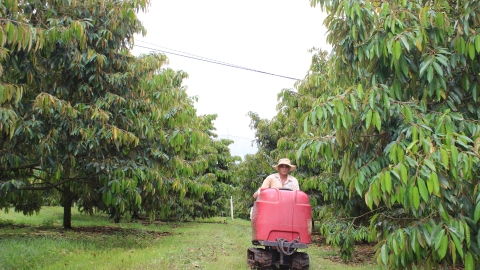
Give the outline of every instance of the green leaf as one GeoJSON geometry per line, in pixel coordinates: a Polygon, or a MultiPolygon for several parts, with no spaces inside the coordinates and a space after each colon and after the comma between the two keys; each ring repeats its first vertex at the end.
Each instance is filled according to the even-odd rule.
{"type": "Polygon", "coordinates": [[[395,143],[393,143],[390,148],[389,151],[389,158],[391,162],[396,163],[397,163],[397,154],[396,152],[397,148],[397,144],[395,143]]]}
{"type": "Polygon", "coordinates": [[[457,236],[453,233],[451,233],[450,236],[452,239],[455,245],[457,251],[462,259],[464,258],[464,254],[462,246],[457,236]]]}
{"type": "Polygon", "coordinates": [[[307,143],[303,143],[305,144],[302,144],[300,148],[297,150],[296,155],[296,159],[300,159],[300,158],[302,155],[303,151],[306,146],[307,143]]]}
{"type": "Polygon", "coordinates": [[[397,158],[398,162],[403,162],[404,160],[404,153],[405,155],[403,148],[401,147],[400,146],[396,152],[397,152],[397,158]]]}
{"type": "Polygon", "coordinates": [[[477,242],[477,246],[480,246],[480,227],[479,230],[477,232],[477,240],[476,238],[477,242]]]}
{"type": "Polygon", "coordinates": [[[366,127],[367,129],[371,126],[370,125],[372,118],[372,114],[373,114],[371,109],[370,108],[367,112],[366,119],[366,127]]]}
{"type": "Polygon", "coordinates": [[[457,148],[453,143],[450,148],[451,150],[451,156],[452,164],[455,168],[457,166],[458,162],[458,150],[457,148]]]}
{"type": "Polygon", "coordinates": [[[474,222],[477,223],[478,223],[478,222],[480,218],[480,203],[479,201],[476,205],[474,213],[474,222]]]}
{"type": "Polygon", "coordinates": [[[436,168],[434,164],[431,160],[427,159],[425,159],[424,162],[431,170],[435,172],[436,170],[436,168]]]}
{"type": "Polygon", "coordinates": [[[468,47],[469,53],[470,58],[473,60],[475,59],[475,45],[472,43],[470,43],[468,47]]]}
{"type": "Polygon", "coordinates": [[[434,185],[432,177],[431,176],[427,179],[426,183],[427,181],[426,185],[427,184],[428,193],[431,195],[432,194],[434,189],[434,185]]]}
{"type": "Polygon", "coordinates": [[[433,190],[434,194],[440,197],[440,185],[438,177],[435,171],[430,174],[430,178],[432,179],[433,185],[433,190]]]}
{"type": "Polygon", "coordinates": [[[475,37],[475,46],[477,53],[480,53],[480,34],[477,34],[475,37]]]}
{"type": "MultiPolygon", "coordinates": [[[[417,237],[418,241],[417,242],[422,248],[426,248],[425,237],[425,236],[420,229],[415,228],[415,229],[417,232],[417,237]]],[[[415,247],[415,250],[418,255],[420,252],[420,247],[415,247]]]]}
{"type": "Polygon", "coordinates": [[[441,28],[444,26],[444,18],[443,13],[440,12],[436,14],[435,22],[438,27],[441,28]]]}
{"type": "Polygon", "coordinates": [[[335,107],[339,113],[343,116],[345,113],[343,104],[341,100],[337,100],[337,102],[335,102],[335,107]]]}
{"type": "Polygon", "coordinates": [[[374,116],[375,124],[379,132],[380,130],[381,132],[381,128],[382,122],[378,111],[375,111],[374,116]]]}
{"type": "Polygon", "coordinates": [[[389,171],[388,171],[386,172],[385,173],[384,177],[385,185],[385,189],[390,195],[392,190],[392,185],[391,176],[389,171]]]}
{"type": "Polygon", "coordinates": [[[465,237],[465,239],[468,249],[470,246],[470,242],[471,238],[470,229],[469,225],[467,223],[463,223],[464,225],[465,235],[464,233],[465,237]]]}
{"type": "Polygon", "coordinates": [[[406,48],[407,52],[411,51],[410,50],[410,46],[408,42],[406,37],[403,34],[402,36],[401,34],[400,39],[404,47],[406,48]]]}
{"type": "Polygon", "coordinates": [[[107,196],[106,200],[107,199],[105,203],[108,205],[111,205],[112,203],[112,194],[110,190],[108,191],[107,192],[107,196]]]}
{"type": "Polygon", "coordinates": [[[395,238],[393,237],[391,240],[391,245],[393,246],[393,250],[396,256],[397,255],[398,255],[399,250],[398,248],[398,244],[395,238]]]}
{"type": "Polygon", "coordinates": [[[423,179],[419,178],[417,178],[417,184],[419,191],[420,194],[422,198],[425,202],[429,202],[428,201],[429,196],[427,188],[423,179]]]}
{"type": "Polygon", "coordinates": [[[448,67],[448,58],[447,58],[444,56],[440,54],[437,54],[435,58],[435,60],[441,63],[444,67],[448,67]]]}
{"type": "Polygon", "coordinates": [[[321,107],[317,106],[315,110],[316,112],[316,117],[319,119],[317,120],[321,120],[323,116],[323,109],[322,111],[321,107]]]}
{"type": "Polygon", "coordinates": [[[447,236],[442,234],[442,236],[440,244],[438,251],[437,249],[438,255],[440,260],[444,258],[446,254],[449,241],[447,236]]]}
{"type": "Polygon", "coordinates": [[[412,141],[409,145],[408,145],[406,149],[409,150],[415,145],[417,145],[415,144],[419,141],[417,140],[412,141]]]}
{"type": "Polygon", "coordinates": [[[423,75],[427,70],[431,63],[431,60],[433,59],[429,59],[429,60],[421,62],[420,64],[420,68],[419,75],[421,78],[423,75]]]}
{"type": "Polygon", "coordinates": [[[438,206],[438,210],[444,221],[448,222],[450,219],[448,214],[445,210],[442,204],[440,203],[438,206]]]}
{"type": "Polygon", "coordinates": [[[429,67],[428,65],[427,72],[427,80],[430,84],[432,82],[434,74],[433,73],[433,69],[431,65],[429,67]]]}
{"type": "Polygon", "coordinates": [[[443,165],[445,169],[449,169],[449,156],[446,150],[442,148],[441,151],[441,155],[442,165],[443,165]]]}
{"type": "Polygon", "coordinates": [[[350,96],[351,108],[353,108],[353,110],[357,110],[358,109],[357,106],[356,98],[352,93],[350,96]]]}
{"type": "Polygon", "coordinates": [[[382,261],[384,265],[387,265],[388,259],[388,250],[386,244],[384,244],[381,249],[381,251],[380,256],[382,261]]]}
{"type": "Polygon", "coordinates": [[[475,268],[475,264],[472,254],[469,252],[468,251],[465,257],[465,270],[474,270],[475,268]]]}
{"type": "Polygon", "coordinates": [[[308,133],[308,117],[305,117],[303,125],[304,131],[306,133],[308,133]]]}
{"type": "MultiPolygon", "coordinates": [[[[408,68],[409,66],[407,62],[405,57],[401,57],[400,62],[399,64],[404,76],[407,77],[409,77],[409,68],[408,68]]],[[[406,50],[409,50],[408,46],[404,46],[408,49],[406,50]]]]}
{"type": "Polygon", "coordinates": [[[434,250],[437,251],[440,247],[442,243],[442,239],[445,235],[444,229],[442,228],[442,224],[438,224],[434,229],[431,234],[431,240],[434,241],[434,250]]]}
{"type": "Polygon", "coordinates": [[[357,86],[357,90],[358,98],[361,99],[363,98],[363,93],[364,95],[363,91],[363,87],[362,84],[360,84],[357,86]]]}
{"type": "Polygon", "coordinates": [[[317,112],[313,111],[310,113],[310,117],[311,123],[314,127],[316,124],[316,119],[317,121],[316,113],[317,112]]]}
{"type": "Polygon", "coordinates": [[[366,203],[370,210],[371,209],[372,211],[373,207],[373,196],[371,191],[367,191],[367,193],[365,195],[365,199],[366,203]]]}
{"type": "Polygon", "coordinates": [[[372,198],[377,205],[378,205],[378,198],[382,195],[379,192],[378,188],[376,183],[374,182],[375,183],[370,186],[372,193],[372,198]]]}
{"type": "Polygon", "coordinates": [[[376,97],[376,93],[373,92],[375,91],[371,91],[369,94],[369,104],[371,109],[374,109],[375,108],[376,100],[375,95],[376,97]]]}
{"type": "Polygon", "coordinates": [[[393,50],[393,55],[396,61],[397,60],[400,58],[400,57],[402,53],[402,49],[401,44],[399,41],[395,41],[394,43],[393,50]]]}
{"type": "Polygon", "coordinates": [[[401,174],[401,178],[405,185],[406,183],[407,185],[408,179],[408,174],[406,166],[402,163],[400,164],[401,174]]]}
{"type": "Polygon", "coordinates": [[[420,203],[420,197],[418,188],[415,186],[413,189],[412,196],[413,204],[415,208],[415,209],[419,209],[420,203]]]}
{"type": "Polygon", "coordinates": [[[355,188],[357,192],[360,196],[362,196],[363,186],[362,184],[363,180],[361,180],[361,176],[364,176],[361,174],[360,173],[356,179],[354,179],[355,184],[355,188]]]}
{"type": "MultiPolygon", "coordinates": [[[[394,94],[395,95],[391,97],[394,98],[396,97],[399,100],[403,99],[402,98],[402,88],[401,84],[399,80],[395,80],[393,86],[394,94]]],[[[406,106],[405,108],[407,108],[406,106]]]]}
{"type": "Polygon", "coordinates": [[[419,241],[417,241],[417,239],[418,229],[415,227],[414,226],[411,232],[410,243],[411,250],[412,249],[415,253],[416,251],[415,245],[419,245],[419,241]]]}
{"type": "Polygon", "coordinates": [[[443,77],[443,71],[439,64],[437,62],[433,62],[433,66],[436,72],[439,76],[443,77]]]}
{"type": "Polygon", "coordinates": [[[7,21],[5,28],[7,31],[8,43],[13,43],[15,42],[14,38],[15,34],[15,28],[14,24],[9,21],[7,21]]]}

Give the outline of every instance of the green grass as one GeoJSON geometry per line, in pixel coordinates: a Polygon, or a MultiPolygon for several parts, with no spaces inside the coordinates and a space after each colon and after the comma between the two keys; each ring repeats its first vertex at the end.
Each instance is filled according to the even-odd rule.
{"type": "MultiPolygon", "coordinates": [[[[89,216],[81,214],[74,210],[72,216],[73,231],[66,231],[61,228],[62,220],[62,209],[57,207],[45,207],[39,214],[29,217],[19,213],[0,213],[0,269],[203,269],[207,270],[228,269],[249,269],[246,262],[247,249],[251,246],[251,229],[249,220],[216,218],[183,223],[141,223],[137,222],[114,224],[104,215],[89,216]]],[[[337,252],[330,247],[319,244],[312,244],[306,251],[310,257],[310,269],[346,269],[359,270],[377,268],[370,264],[360,265],[346,264],[330,260],[337,252]]]]}

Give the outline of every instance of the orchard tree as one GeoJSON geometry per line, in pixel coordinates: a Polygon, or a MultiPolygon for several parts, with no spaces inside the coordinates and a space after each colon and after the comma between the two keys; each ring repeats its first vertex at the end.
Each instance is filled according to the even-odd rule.
{"type": "Polygon", "coordinates": [[[244,160],[236,167],[235,182],[234,210],[237,216],[241,218],[249,219],[250,208],[253,207],[254,201],[253,194],[261,185],[263,181],[273,170],[270,164],[275,164],[273,159],[266,155],[264,151],[259,147],[259,150],[254,154],[249,154],[245,155],[244,160]]]}
{"type": "Polygon", "coordinates": [[[368,210],[357,216],[351,216],[352,224],[359,218],[370,219],[368,239],[378,241],[377,260],[379,264],[394,268],[411,268],[414,264],[431,270],[441,266],[462,265],[467,269],[475,269],[480,257],[479,241],[480,198],[478,189],[479,179],[480,113],[478,100],[480,84],[480,10],[478,1],[364,1],[310,0],[313,6],[318,5],[328,14],[324,22],[328,29],[328,40],[333,46],[329,68],[330,86],[324,88],[312,108],[303,118],[304,140],[297,153],[297,159],[315,162],[319,157],[324,158],[334,167],[339,164],[339,170],[330,173],[340,179],[351,198],[361,196],[368,210]]]}
{"type": "MultiPolygon", "coordinates": [[[[318,98],[322,96],[325,91],[331,91],[330,94],[335,95],[335,89],[331,87],[331,78],[329,72],[329,59],[326,52],[313,48],[312,61],[310,69],[304,79],[295,84],[295,90],[289,89],[284,89],[278,94],[277,115],[271,120],[260,119],[255,113],[250,113],[252,120],[252,128],[256,129],[256,142],[259,146],[259,153],[249,157],[240,165],[242,168],[239,173],[242,179],[242,185],[243,197],[242,214],[247,213],[253,202],[251,194],[256,190],[268,173],[272,173],[271,164],[276,162],[275,158],[268,158],[270,162],[265,162],[265,156],[280,157],[287,157],[295,161],[298,166],[294,173],[298,180],[302,191],[306,192],[309,196],[312,207],[312,221],[320,221],[322,233],[326,236],[327,242],[340,247],[341,258],[347,259],[351,256],[355,240],[362,240],[366,238],[369,224],[368,219],[357,218],[353,224],[350,216],[360,215],[369,208],[362,204],[363,198],[355,193],[351,198],[338,175],[341,162],[329,162],[334,152],[334,147],[328,150],[325,156],[315,155],[309,149],[299,148],[305,140],[302,138],[305,115],[312,110],[318,98]],[[297,152],[305,154],[296,158],[297,152]]],[[[329,140],[334,141],[334,136],[330,135],[329,140]]]]}
{"type": "Polygon", "coordinates": [[[150,55],[137,58],[130,54],[135,33],[146,33],[135,13],[147,10],[148,0],[132,1],[17,1],[0,2],[0,209],[12,207],[27,214],[41,210],[43,190],[54,190],[61,196],[64,209],[64,228],[71,228],[71,203],[77,199],[82,209],[88,211],[95,207],[110,211],[117,220],[132,204],[140,208],[144,194],[158,192],[166,196],[171,190],[181,195],[185,193],[185,185],[178,185],[178,179],[204,169],[205,163],[182,158],[196,152],[209,138],[199,124],[192,100],[181,85],[186,73],[162,68],[167,61],[165,55],[150,55]]]}
{"type": "Polygon", "coordinates": [[[217,216],[222,216],[227,213],[229,213],[230,206],[229,202],[234,190],[233,186],[236,168],[236,162],[242,160],[237,156],[231,156],[229,145],[233,143],[233,141],[228,139],[214,139],[209,144],[210,146],[205,148],[204,154],[206,159],[208,160],[208,166],[202,176],[206,179],[211,179],[210,186],[213,192],[207,193],[199,200],[196,200],[194,210],[192,217],[199,217],[203,218],[217,216]]]}
{"type": "MultiPolygon", "coordinates": [[[[198,128],[203,134],[209,138],[207,142],[200,147],[196,147],[187,154],[182,156],[183,161],[190,165],[182,174],[178,174],[173,181],[172,185],[175,189],[160,191],[162,192],[147,195],[143,203],[142,208],[149,213],[151,219],[158,218],[164,220],[172,219],[177,220],[183,220],[216,216],[227,210],[229,194],[233,188],[232,184],[235,167],[235,162],[239,160],[239,157],[231,156],[228,146],[233,142],[230,140],[220,140],[216,139],[217,135],[212,131],[216,130],[212,122],[216,119],[217,115],[203,115],[198,118],[198,128]],[[179,193],[177,196],[166,196],[169,195],[179,193]]],[[[192,144],[192,146],[199,146],[199,144],[192,144]]]]}
{"type": "MultiPolygon", "coordinates": [[[[275,118],[284,122],[278,126],[283,126],[283,137],[277,142],[278,151],[287,152],[289,156],[296,157],[296,162],[299,167],[295,172],[300,183],[301,190],[308,193],[312,207],[312,217],[313,225],[318,221],[320,225],[320,231],[326,238],[326,242],[340,248],[340,256],[344,259],[350,259],[356,240],[369,240],[368,233],[369,220],[361,215],[368,210],[361,196],[355,193],[349,196],[349,192],[339,177],[342,156],[334,149],[339,146],[335,143],[335,138],[331,129],[321,130],[310,129],[310,134],[303,136],[305,124],[305,118],[312,114],[312,109],[322,101],[322,96],[333,96],[341,94],[342,88],[332,84],[334,80],[330,71],[331,60],[326,52],[313,48],[311,66],[304,79],[295,84],[296,91],[284,90],[280,95],[281,99],[277,107],[279,112],[275,118]],[[325,148],[325,152],[321,155],[310,147],[306,147],[316,140],[313,135],[319,132],[324,133],[323,140],[330,141],[330,147],[325,148]]],[[[345,78],[342,83],[347,84],[349,78],[345,78]]]]}

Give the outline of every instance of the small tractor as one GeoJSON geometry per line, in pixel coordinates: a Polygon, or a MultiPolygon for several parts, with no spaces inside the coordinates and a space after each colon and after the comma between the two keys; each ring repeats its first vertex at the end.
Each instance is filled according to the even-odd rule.
{"type": "Polygon", "coordinates": [[[291,269],[300,270],[309,269],[309,257],[307,253],[303,252],[297,252],[297,249],[303,249],[308,247],[310,243],[312,227],[311,210],[308,195],[303,192],[298,190],[266,188],[261,190],[260,194],[254,204],[251,215],[252,235],[252,244],[256,246],[264,246],[262,247],[250,247],[247,251],[247,263],[251,269],[291,269]]]}

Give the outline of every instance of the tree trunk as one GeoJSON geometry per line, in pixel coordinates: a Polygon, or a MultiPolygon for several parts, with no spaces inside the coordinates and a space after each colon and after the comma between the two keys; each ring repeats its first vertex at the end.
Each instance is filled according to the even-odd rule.
{"type": "Polygon", "coordinates": [[[63,220],[63,225],[64,229],[70,229],[72,228],[71,223],[71,208],[72,196],[71,191],[69,186],[66,186],[63,195],[63,205],[64,209],[63,220]]]}
{"type": "Polygon", "coordinates": [[[116,223],[120,223],[120,216],[118,215],[116,215],[114,219],[115,224],[116,223]]]}

